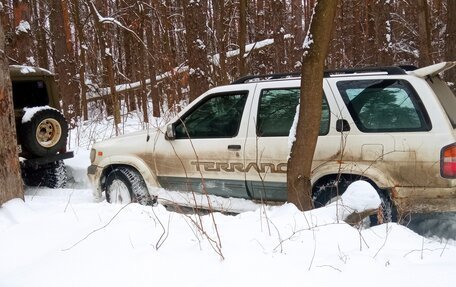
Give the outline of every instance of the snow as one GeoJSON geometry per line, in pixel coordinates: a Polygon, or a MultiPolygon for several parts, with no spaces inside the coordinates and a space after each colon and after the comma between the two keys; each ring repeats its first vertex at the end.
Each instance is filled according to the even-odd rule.
{"type": "MultiPolygon", "coordinates": [[[[67,188],[55,190],[46,188],[25,187],[25,201],[14,199],[0,207],[0,286],[16,287],[23,286],[110,286],[209,286],[329,286],[453,286],[456,279],[456,242],[435,237],[426,238],[401,225],[390,223],[374,227],[350,226],[342,221],[350,212],[375,208],[379,203],[378,195],[367,182],[360,181],[352,184],[339,200],[325,207],[305,212],[299,211],[294,205],[266,206],[239,200],[236,206],[243,206],[251,209],[235,216],[216,213],[201,216],[170,211],[160,204],[154,207],[131,204],[124,206],[109,204],[105,201],[98,202],[93,196],[85,175],[89,160],[88,143],[94,141],[86,135],[106,136],[100,129],[109,130],[108,123],[103,121],[104,126],[92,127],[71,136],[75,158],[65,161],[72,178],[67,188]]],[[[177,193],[159,190],[162,201],[168,196],[181,196],[177,193]]],[[[126,125],[130,132],[132,125],[133,118],[126,125]]]]}
{"type": "MultiPolygon", "coordinates": [[[[299,103],[296,107],[296,110],[293,122],[289,132],[288,141],[288,149],[291,151],[293,145],[296,140],[297,124],[298,126],[299,114],[300,105],[299,103]]],[[[292,154],[288,155],[291,156],[291,155],[292,154]]]]}
{"type": "Polygon", "coordinates": [[[23,74],[33,73],[36,72],[34,68],[29,66],[25,66],[21,67],[21,68],[20,72],[23,74]]]}
{"type": "Polygon", "coordinates": [[[20,35],[22,33],[29,33],[31,29],[29,22],[25,21],[26,20],[21,20],[15,30],[16,35],[20,35]]]}
{"type": "Polygon", "coordinates": [[[49,106],[40,106],[38,107],[24,108],[24,112],[25,112],[22,118],[22,124],[29,122],[37,112],[44,110],[50,109],[58,111],[58,110],[49,106]]]}

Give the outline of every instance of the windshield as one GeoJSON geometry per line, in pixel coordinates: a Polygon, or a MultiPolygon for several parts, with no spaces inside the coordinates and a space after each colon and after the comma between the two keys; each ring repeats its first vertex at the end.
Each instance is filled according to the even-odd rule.
{"type": "Polygon", "coordinates": [[[456,128],[456,97],[446,83],[438,77],[432,77],[431,79],[427,79],[428,83],[433,90],[437,96],[447,115],[453,127],[456,128]]]}

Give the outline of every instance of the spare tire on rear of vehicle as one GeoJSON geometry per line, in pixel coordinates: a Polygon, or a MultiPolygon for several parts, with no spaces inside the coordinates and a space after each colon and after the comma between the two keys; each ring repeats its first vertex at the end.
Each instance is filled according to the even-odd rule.
{"type": "Polygon", "coordinates": [[[57,110],[49,107],[40,109],[30,115],[26,112],[22,120],[22,125],[20,128],[20,142],[24,150],[28,153],[34,156],[39,157],[47,156],[55,154],[65,148],[68,134],[68,126],[66,121],[62,114],[57,110]]]}

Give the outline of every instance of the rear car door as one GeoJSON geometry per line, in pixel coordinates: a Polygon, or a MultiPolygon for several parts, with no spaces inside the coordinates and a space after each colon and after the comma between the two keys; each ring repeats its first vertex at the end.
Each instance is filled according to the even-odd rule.
{"type": "MultiPolygon", "coordinates": [[[[278,201],[287,201],[286,179],[287,163],[290,148],[289,137],[290,129],[293,123],[300,96],[300,80],[289,80],[287,81],[272,81],[259,84],[255,92],[255,97],[250,122],[249,134],[246,149],[246,161],[245,166],[248,190],[250,197],[257,200],[278,201]]],[[[322,104],[322,114],[317,149],[314,158],[318,161],[321,157],[325,157],[329,154],[335,154],[338,147],[326,139],[330,136],[330,123],[332,119],[330,110],[337,110],[336,106],[331,107],[324,93],[322,104]]]]}

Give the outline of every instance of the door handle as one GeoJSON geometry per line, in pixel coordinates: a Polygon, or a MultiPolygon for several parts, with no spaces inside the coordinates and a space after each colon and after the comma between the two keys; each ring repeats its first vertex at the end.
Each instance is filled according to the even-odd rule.
{"type": "Polygon", "coordinates": [[[241,150],[241,145],[228,145],[228,150],[235,151],[241,150]]]}

